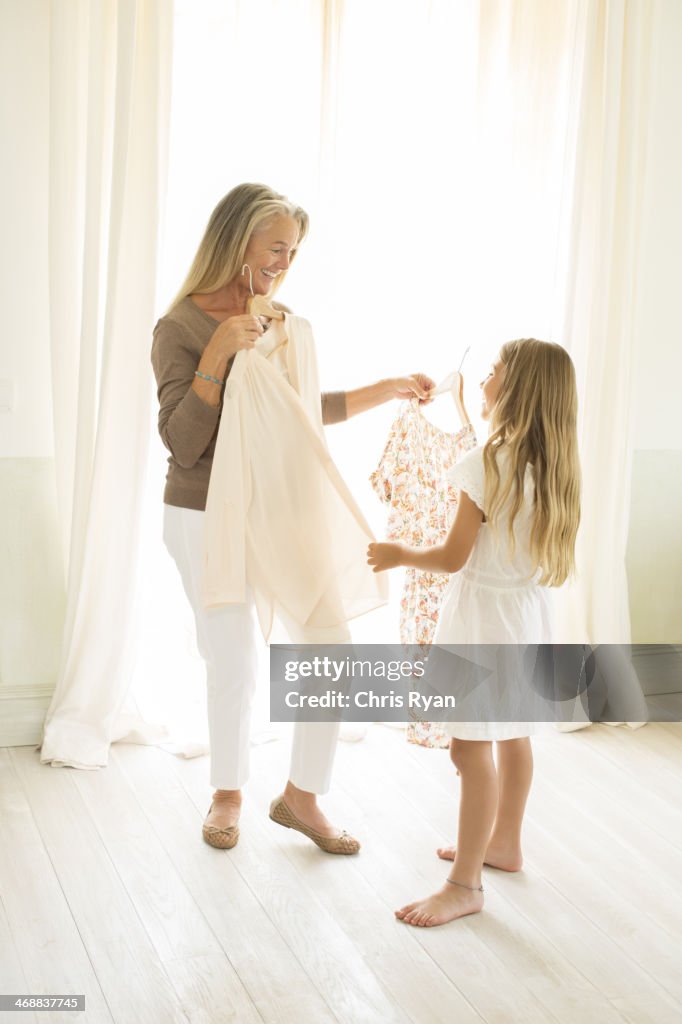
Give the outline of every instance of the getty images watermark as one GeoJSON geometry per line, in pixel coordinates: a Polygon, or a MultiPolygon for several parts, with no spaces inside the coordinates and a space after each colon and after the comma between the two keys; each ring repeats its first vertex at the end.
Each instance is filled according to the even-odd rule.
{"type": "Polygon", "coordinates": [[[420,657],[411,660],[355,658],[348,656],[342,658],[314,654],[310,657],[287,660],[284,665],[284,682],[300,684],[284,693],[284,705],[291,709],[354,709],[366,710],[405,709],[427,711],[432,708],[456,708],[455,696],[422,693],[418,686],[426,671],[426,658],[420,657]],[[353,680],[356,686],[347,686],[348,680],[353,680]]]}
{"type": "Polygon", "coordinates": [[[627,645],[379,645],[270,645],[271,721],[377,721],[408,722],[417,719],[436,722],[517,721],[542,722],[588,721],[646,721],[656,717],[647,707],[627,645]]]}

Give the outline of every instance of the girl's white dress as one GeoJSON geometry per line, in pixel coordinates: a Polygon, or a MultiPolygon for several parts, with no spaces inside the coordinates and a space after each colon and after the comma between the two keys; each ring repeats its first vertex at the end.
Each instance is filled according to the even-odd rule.
{"type": "MultiPolygon", "coordinates": [[[[499,519],[499,542],[487,522],[482,524],[468,561],[459,572],[454,573],[443,598],[434,644],[517,645],[552,643],[552,602],[549,588],[538,585],[539,570],[533,576],[530,555],[530,535],[535,485],[533,467],[528,463],[525,478],[524,503],[514,522],[515,554],[511,554],[507,536],[508,516],[504,508],[499,519]]],[[[512,681],[505,672],[502,679],[495,670],[494,647],[490,647],[490,675],[471,696],[457,699],[458,715],[467,709],[467,700],[475,712],[475,721],[444,722],[447,733],[454,738],[478,740],[505,740],[529,735],[539,730],[538,722],[550,720],[555,716],[543,713],[544,699],[532,692],[529,681],[519,672],[512,681]],[[509,721],[520,701],[527,716],[532,712],[533,722],[509,721]]],[[[449,473],[451,482],[470,497],[486,516],[483,448],[478,446],[465,454],[449,473]]],[[[498,460],[502,482],[508,463],[508,457],[505,452],[498,460]]],[[[514,651],[523,652],[523,647],[505,649],[513,656],[514,651]]]]}

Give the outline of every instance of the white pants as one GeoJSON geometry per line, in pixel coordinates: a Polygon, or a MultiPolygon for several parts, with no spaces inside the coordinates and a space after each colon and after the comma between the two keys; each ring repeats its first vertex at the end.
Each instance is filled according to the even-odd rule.
{"type": "MultiPolygon", "coordinates": [[[[201,600],[201,578],[204,512],[164,505],[164,543],[176,563],[195,617],[198,648],[207,670],[207,699],[210,751],[210,783],[216,789],[240,789],[248,779],[251,708],[257,680],[257,624],[253,597],[247,587],[247,603],[206,609],[201,600]]],[[[295,723],[289,779],[300,789],[318,794],[325,793],[329,788],[339,729],[339,723],[295,723]]],[[[347,626],[311,630],[282,616],[282,621],[292,643],[343,643],[351,641],[347,626]]]]}

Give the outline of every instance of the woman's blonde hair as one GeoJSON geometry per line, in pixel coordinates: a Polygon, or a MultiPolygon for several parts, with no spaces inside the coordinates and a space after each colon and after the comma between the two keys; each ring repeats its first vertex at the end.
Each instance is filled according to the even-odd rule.
{"type": "Polygon", "coordinates": [[[536,569],[541,568],[540,585],[559,586],[575,571],[575,542],[580,519],[581,476],[578,453],[577,428],[577,393],[574,367],[569,355],[560,345],[531,339],[505,342],[499,355],[506,371],[491,417],[491,434],[483,449],[486,483],[486,505],[489,523],[495,529],[495,520],[510,496],[509,536],[512,554],[515,546],[512,524],[523,503],[525,470],[528,462],[534,467],[535,495],[530,542],[531,557],[536,569]],[[510,471],[505,474],[506,482],[502,486],[497,459],[503,453],[508,454],[510,471]]]}
{"type": "MultiPolygon", "coordinates": [[[[267,222],[274,217],[283,215],[292,217],[299,225],[298,245],[302,242],[308,230],[309,220],[307,213],[284,196],[261,184],[246,183],[237,186],[221,199],[213,211],[187,276],[172,304],[171,309],[190,294],[212,292],[222,287],[241,273],[249,240],[254,232],[267,226],[267,222]]],[[[280,273],[272,290],[277,291],[287,273],[280,273]]],[[[292,249],[291,258],[296,253],[292,249]]]]}

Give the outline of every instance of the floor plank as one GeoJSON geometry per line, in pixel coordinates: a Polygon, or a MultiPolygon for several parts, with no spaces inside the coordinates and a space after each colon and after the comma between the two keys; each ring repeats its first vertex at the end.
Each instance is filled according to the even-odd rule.
{"type": "MultiPolygon", "coordinates": [[[[34,995],[85,995],[86,1011],[45,1011],[32,1015],[47,1023],[68,1020],[86,1021],[93,1024],[108,1024],[113,1020],[98,978],[92,966],[88,938],[81,933],[76,915],[45,837],[40,805],[26,781],[20,766],[31,757],[32,747],[0,749],[0,819],[2,823],[2,842],[0,846],[0,889],[7,926],[24,979],[24,985],[18,989],[2,989],[7,993],[34,995]]],[[[55,800],[54,811],[59,820],[58,829],[65,844],[69,845],[73,839],[68,830],[68,818],[60,817],[59,800],[55,800]]],[[[8,1015],[24,1022],[28,1016],[23,1010],[8,1015]]]]}
{"type": "MultiPolygon", "coordinates": [[[[22,967],[19,953],[13,940],[10,923],[0,889],[0,993],[8,995],[28,995],[29,991],[27,979],[22,967]]],[[[38,1018],[36,1014],[30,1011],[4,1011],[8,1016],[3,1016],[2,1020],[20,1020],[27,1024],[37,1024],[38,1018]]],[[[8,878],[9,872],[7,866],[0,861],[0,879],[8,878]]]]}
{"type": "MultiPolygon", "coordinates": [[[[71,923],[84,950],[83,954],[63,952],[65,926],[53,917],[52,907],[45,901],[54,930],[53,942],[60,946],[60,956],[52,961],[43,956],[34,957],[31,964],[44,970],[51,961],[58,973],[63,973],[62,985],[65,991],[86,991],[86,1007],[92,1006],[92,1020],[97,1022],[146,1020],[151,1024],[186,1021],[185,1016],[161,962],[78,791],[74,769],[54,769],[40,764],[38,756],[30,746],[12,749],[12,758],[36,823],[36,833],[21,851],[24,856],[49,861],[64,902],[72,917],[71,923]]],[[[25,874],[39,890],[45,883],[38,863],[24,866],[25,874]]],[[[19,892],[21,901],[27,898],[25,892],[19,892]]]]}

